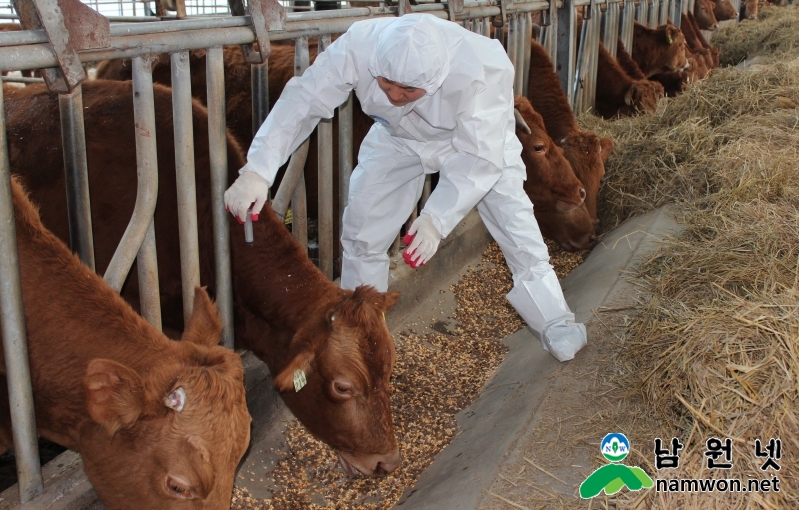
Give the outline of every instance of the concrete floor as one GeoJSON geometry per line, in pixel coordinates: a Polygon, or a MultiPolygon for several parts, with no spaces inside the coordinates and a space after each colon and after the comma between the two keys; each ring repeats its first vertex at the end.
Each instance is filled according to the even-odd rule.
{"type": "MultiPolygon", "coordinates": [[[[510,348],[504,361],[475,402],[457,415],[460,431],[452,443],[439,453],[432,464],[422,474],[413,490],[407,492],[395,507],[402,510],[475,509],[479,507],[488,490],[506,465],[521,455],[525,439],[542,420],[538,409],[547,397],[562,400],[583,397],[576,388],[572,391],[559,389],[557,395],[552,394],[553,383],[562,364],[543,349],[540,340],[527,329],[523,329],[503,340],[510,348]]],[[[606,235],[585,261],[561,281],[565,296],[578,321],[588,323],[588,339],[599,332],[588,322],[598,308],[609,305],[621,295],[630,293],[631,284],[622,277],[623,273],[651,255],[659,246],[662,238],[680,229],[670,209],[660,209],[624,224],[606,235]]],[[[555,473],[567,483],[560,490],[571,496],[573,482],[580,483],[578,472],[572,481],[569,473],[555,473]]],[[[571,363],[596,362],[584,358],[582,350],[571,363]]]]}

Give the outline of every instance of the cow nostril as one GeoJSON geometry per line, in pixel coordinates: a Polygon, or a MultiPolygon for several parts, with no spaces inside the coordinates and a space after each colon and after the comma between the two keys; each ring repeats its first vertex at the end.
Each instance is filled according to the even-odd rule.
{"type": "Polygon", "coordinates": [[[594,234],[590,234],[588,240],[589,238],[589,243],[593,244],[596,240],[596,235],[594,234]]]}
{"type": "Polygon", "coordinates": [[[586,193],[584,189],[580,187],[579,194],[581,200],[585,200],[586,196],[586,193]]]}
{"type": "Polygon", "coordinates": [[[385,467],[383,462],[378,462],[378,463],[375,469],[374,474],[376,476],[386,476],[389,472],[385,467]]]}

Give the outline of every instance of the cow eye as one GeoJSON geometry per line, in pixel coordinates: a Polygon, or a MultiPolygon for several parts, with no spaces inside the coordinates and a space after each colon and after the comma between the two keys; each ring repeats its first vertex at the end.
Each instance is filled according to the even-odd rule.
{"type": "Polygon", "coordinates": [[[354,394],[354,389],[352,383],[341,379],[337,379],[332,382],[332,389],[334,396],[339,398],[346,399],[351,398],[354,394]]]}
{"type": "Polygon", "coordinates": [[[535,152],[538,153],[542,153],[545,151],[545,147],[544,144],[536,144],[534,147],[535,152]]]}
{"type": "Polygon", "coordinates": [[[166,481],[166,485],[169,492],[172,496],[183,499],[194,499],[191,488],[187,481],[175,476],[169,475],[166,481]]]}

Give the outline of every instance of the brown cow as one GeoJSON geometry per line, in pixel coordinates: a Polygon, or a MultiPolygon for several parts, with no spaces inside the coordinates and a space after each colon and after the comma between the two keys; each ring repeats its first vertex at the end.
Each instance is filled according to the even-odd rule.
{"type": "Polygon", "coordinates": [[[744,0],[741,6],[740,20],[748,19],[749,20],[758,20],[758,0],[744,0]]]}
{"type": "MultiPolygon", "coordinates": [[[[382,315],[398,300],[398,293],[380,293],[368,287],[346,292],[325,278],[269,208],[254,225],[255,245],[245,245],[242,227],[230,215],[232,263],[237,346],[250,349],[267,363],[282,397],[294,414],[311,432],[339,451],[344,467],[370,475],[386,474],[399,466],[400,456],[393,430],[389,401],[389,379],[394,362],[394,344],[382,315]],[[307,385],[296,393],[291,379],[298,368],[307,372],[307,385]]],[[[96,80],[83,83],[83,100],[97,270],[104,271],[126,227],[136,201],[136,162],[131,82],[96,80]]],[[[14,169],[23,175],[42,207],[42,221],[60,237],[67,240],[64,179],[57,96],[36,85],[21,89],[7,88],[6,111],[10,158],[14,169]]],[[[166,326],[182,330],[182,306],[171,90],[158,84],[154,87],[159,181],[155,226],[163,319],[166,326]]],[[[206,109],[195,100],[193,106],[197,203],[199,234],[201,282],[214,289],[213,248],[210,224],[211,208],[207,121],[206,109]]],[[[229,135],[227,143],[229,182],[233,181],[244,161],[240,148],[229,135]]],[[[136,270],[132,270],[123,295],[133,303],[138,303],[136,270]]]]}
{"type": "Polygon", "coordinates": [[[714,14],[714,10],[715,6],[712,0],[695,0],[695,4],[693,12],[693,15],[700,29],[711,31],[715,31],[718,27],[718,21],[714,14]]]}
{"type": "Polygon", "coordinates": [[[714,65],[713,58],[708,48],[705,48],[694,27],[690,17],[684,13],[681,16],[681,24],[680,28],[686,40],[689,50],[694,56],[697,62],[693,63],[691,67],[697,72],[698,78],[704,78],[707,73],[714,65]]]}
{"type": "Polygon", "coordinates": [[[711,0],[714,6],[713,11],[714,15],[718,22],[737,19],[739,14],[729,0],[711,0]]]}
{"type": "Polygon", "coordinates": [[[654,86],[647,79],[634,80],[621,68],[616,59],[612,57],[603,44],[600,42],[599,48],[596,84],[596,92],[595,111],[604,118],[608,119],[620,116],[631,116],[643,111],[656,111],[658,100],[663,97],[662,88],[654,86]]]}
{"type": "Polygon", "coordinates": [[[528,97],[535,110],[542,116],[548,135],[563,149],[565,157],[571,164],[574,172],[585,188],[587,194],[584,204],[597,232],[599,225],[599,221],[596,208],[599,185],[605,171],[604,166],[614,146],[613,141],[609,138],[600,138],[594,132],[580,130],[565,94],[561,88],[560,82],[546,48],[533,40],[531,44],[531,53],[528,97]]]}
{"type": "MultiPolygon", "coordinates": [[[[80,452],[88,478],[108,509],[229,509],[235,470],[249,443],[251,419],[246,407],[242,362],[235,353],[218,345],[222,328],[214,306],[203,289],[195,289],[194,312],[180,342],[172,341],[143,319],[42,224],[36,209],[16,179],[11,181],[31,375],[38,432],[43,437],[80,452]]],[[[7,393],[3,392],[2,448],[11,448],[7,393]]]]}
{"type": "Polygon", "coordinates": [[[631,55],[643,74],[648,77],[658,73],[683,71],[688,67],[685,38],[680,29],[671,23],[653,29],[646,27],[638,22],[634,22],[634,34],[631,55]]]}
{"type": "MultiPolygon", "coordinates": [[[[238,46],[224,48],[227,117],[229,126],[244,147],[248,146],[252,138],[251,132],[252,112],[251,108],[250,65],[244,61],[238,46]]],[[[282,92],[285,85],[294,75],[294,46],[290,44],[274,44],[269,61],[269,88],[270,104],[274,103],[282,92]]],[[[570,220],[563,224],[558,223],[567,219],[563,216],[555,215],[544,220],[555,222],[542,228],[553,235],[548,236],[563,245],[586,247],[585,241],[591,234],[582,230],[584,226],[578,215],[572,215],[570,220]]],[[[560,208],[565,203],[579,204],[586,193],[579,182],[564,176],[548,193],[537,193],[534,202],[536,210],[549,210],[556,206],[555,201],[542,202],[547,196],[561,202],[560,208]]],[[[309,152],[305,170],[305,178],[308,195],[308,212],[311,217],[316,216],[318,167],[316,134],[311,134],[309,152]]],[[[192,91],[201,101],[205,101],[205,51],[197,50],[190,53],[192,72],[192,91]]],[[[353,146],[355,155],[374,121],[363,113],[356,98],[353,105],[353,146]]],[[[131,77],[129,59],[102,62],[98,67],[98,78],[123,80],[131,77]]],[[[153,80],[168,85],[171,81],[169,56],[162,56],[154,63],[153,80]]],[[[334,121],[333,148],[334,173],[338,173],[338,125],[334,121]]],[[[552,182],[538,179],[540,172],[537,167],[528,167],[528,181],[541,183],[552,182]]],[[[315,59],[318,46],[312,41],[309,45],[311,63],[315,59]]],[[[334,214],[338,214],[338,193],[334,191],[334,214]]],[[[273,190],[277,190],[282,174],[278,174],[273,190]]],[[[525,146],[524,151],[534,153],[535,147],[525,146]]],[[[338,224],[334,222],[334,234],[337,238],[338,224]]],[[[537,160],[534,156],[527,161],[537,160]]]]}
{"type": "Polygon", "coordinates": [[[555,208],[541,205],[534,205],[534,213],[543,235],[556,241],[563,249],[571,251],[585,249],[593,246],[595,239],[594,225],[583,202],[586,197],[585,190],[581,196],[581,204],[578,208],[564,203],[557,198],[558,187],[573,188],[571,181],[575,181],[582,187],[565,157],[561,148],[556,146],[546,131],[543,119],[533,108],[529,101],[518,95],[515,100],[516,109],[524,120],[526,129],[517,127],[517,135],[525,148],[522,153],[522,158],[529,172],[523,188],[534,204],[555,204],[555,208]],[[536,169],[535,175],[529,169],[536,169]]]}
{"type": "Polygon", "coordinates": [[[710,68],[714,68],[720,66],[719,60],[720,48],[713,47],[705,38],[698,23],[692,14],[688,12],[688,17],[692,25],[697,38],[702,47],[710,51],[710,53],[712,60],[710,68]]]}

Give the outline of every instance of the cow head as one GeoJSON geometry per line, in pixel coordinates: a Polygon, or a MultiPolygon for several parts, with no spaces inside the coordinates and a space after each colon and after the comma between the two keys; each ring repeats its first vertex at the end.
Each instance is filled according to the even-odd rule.
{"type": "Polygon", "coordinates": [[[714,6],[713,11],[715,17],[718,22],[734,19],[737,19],[739,14],[729,0],[712,0],[714,6]]]}
{"type": "Polygon", "coordinates": [[[663,54],[663,58],[661,62],[661,72],[678,72],[687,69],[688,65],[688,48],[685,37],[681,30],[670,22],[665,25],[657,29],[659,30],[663,29],[665,39],[668,46],[663,54]]]}
{"type": "Polygon", "coordinates": [[[758,20],[758,0],[745,0],[741,15],[746,19],[753,20],[758,20]]]}
{"type": "Polygon", "coordinates": [[[215,308],[204,291],[199,288],[195,295],[194,310],[181,342],[174,343],[180,355],[164,354],[162,362],[146,373],[109,359],[94,359],[88,366],[84,380],[87,408],[91,418],[81,427],[80,450],[86,471],[98,494],[109,510],[158,509],[229,509],[235,469],[249,443],[251,419],[246,406],[241,359],[232,351],[218,345],[221,328],[215,308]]]}
{"type": "Polygon", "coordinates": [[[526,98],[517,95],[515,99],[516,134],[522,145],[522,156],[527,172],[524,188],[537,210],[565,212],[580,206],[586,198],[586,192],[581,182],[577,179],[571,166],[564,156],[561,149],[556,146],[546,131],[542,117],[536,112],[526,98]]]}
{"type": "Polygon", "coordinates": [[[557,142],[564,152],[566,159],[570,162],[576,176],[583,184],[586,191],[586,198],[584,203],[597,233],[599,230],[599,221],[596,207],[599,188],[601,180],[605,172],[605,163],[614,147],[614,142],[609,138],[600,138],[595,133],[588,131],[577,131],[569,134],[557,142]]]}
{"type": "Polygon", "coordinates": [[[563,249],[567,251],[577,251],[592,248],[596,242],[595,225],[588,212],[585,203],[578,207],[565,212],[542,211],[534,209],[536,219],[543,236],[553,240],[563,249]]]}
{"type": "Polygon", "coordinates": [[[639,80],[632,82],[624,96],[625,106],[619,109],[619,116],[629,116],[641,111],[647,111],[654,112],[657,108],[658,101],[663,95],[663,90],[661,86],[659,90],[650,80],[639,80]]]}
{"type": "Polygon", "coordinates": [[[715,6],[712,0],[696,0],[694,10],[694,17],[700,29],[704,30],[715,31],[718,27],[718,21],[714,14],[714,10],[715,6]]]}
{"type": "Polygon", "coordinates": [[[394,433],[390,405],[390,377],[396,358],[393,340],[385,322],[385,314],[398,300],[399,292],[380,293],[370,286],[360,286],[354,291],[341,290],[337,300],[316,310],[314,318],[309,318],[292,339],[287,361],[274,378],[274,384],[293,413],[311,433],[323,440],[338,452],[340,465],[351,475],[384,476],[399,466],[401,459],[394,433]]]}

